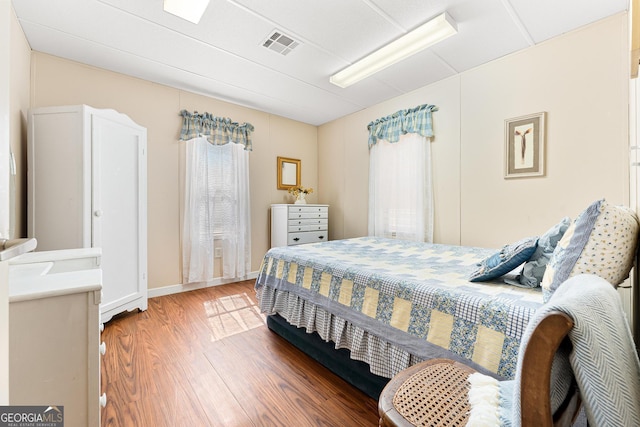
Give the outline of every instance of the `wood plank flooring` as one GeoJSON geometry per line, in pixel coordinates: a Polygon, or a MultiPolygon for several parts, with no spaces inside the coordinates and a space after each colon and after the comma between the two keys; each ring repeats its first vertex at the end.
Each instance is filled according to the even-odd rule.
{"type": "Polygon", "coordinates": [[[108,348],[102,360],[102,390],[107,393],[107,405],[102,410],[102,426],[120,427],[283,426],[289,427],[320,426],[378,426],[377,402],[345,382],[269,330],[257,307],[252,280],[149,299],[148,311],[128,313],[114,317],[105,327],[102,338],[108,348]]]}

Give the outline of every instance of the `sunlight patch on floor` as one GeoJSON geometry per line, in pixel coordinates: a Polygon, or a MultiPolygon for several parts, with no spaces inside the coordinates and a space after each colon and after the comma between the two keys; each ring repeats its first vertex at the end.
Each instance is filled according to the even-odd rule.
{"type": "Polygon", "coordinates": [[[246,293],[242,293],[204,302],[204,307],[207,317],[209,326],[212,334],[211,338],[211,342],[265,325],[265,318],[260,312],[259,308],[246,293]]]}

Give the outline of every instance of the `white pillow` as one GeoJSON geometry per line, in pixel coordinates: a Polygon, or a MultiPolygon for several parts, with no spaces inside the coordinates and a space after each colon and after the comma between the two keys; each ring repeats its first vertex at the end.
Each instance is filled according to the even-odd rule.
{"type": "Polygon", "coordinates": [[[583,211],[569,227],[556,247],[548,264],[541,284],[543,291],[543,296],[545,303],[562,282],[578,274],[594,274],[617,286],[627,278],[634,263],[640,226],[636,215],[629,207],[609,205],[604,199],[593,203],[583,211]]]}

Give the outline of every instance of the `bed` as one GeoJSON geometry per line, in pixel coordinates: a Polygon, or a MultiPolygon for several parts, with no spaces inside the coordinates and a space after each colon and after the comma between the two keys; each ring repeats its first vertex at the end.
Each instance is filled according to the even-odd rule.
{"type": "Polygon", "coordinates": [[[379,238],[364,237],[289,247],[273,248],[266,254],[256,283],[261,311],[278,315],[292,325],[317,334],[325,341],[332,341],[337,348],[347,348],[352,358],[368,363],[372,374],[388,379],[416,362],[435,357],[446,357],[462,361],[485,373],[501,378],[513,378],[520,336],[533,312],[543,303],[540,288],[524,289],[497,282],[470,283],[467,279],[478,263],[496,251],[487,249],[411,242],[379,238]]]}
{"type": "MultiPolygon", "coordinates": [[[[515,374],[520,338],[529,320],[546,299],[541,287],[525,288],[505,283],[505,275],[490,281],[470,282],[469,278],[482,262],[496,255],[496,249],[421,243],[371,237],[361,237],[334,241],[270,249],[264,257],[256,282],[256,288],[260,309],[267,314],[269,327],[375,399],[386,382],[402,370],[422,360],[442,357],[460,361],[481,372],[499,379],[512,379],[515,374]]],[[[624,249],[625,266],[617,276],[628,274],[627,264],[631,264],[637,241],[635,236],[624,249]]],[[[632,214],[631,229],[617,226],[617,231],[637,236],[637,218],[632,214]]],[[[557,281],[565,273],[555,264],[557,281]]],[[[578,218],[571,226],[571,236],[585,234],[574,232],[578,218]]],[[[606,205],[598,206],[595,213],[600,213],[606,205]]],[[[568,271],[572,275],[581,271],[568,271]]]]}

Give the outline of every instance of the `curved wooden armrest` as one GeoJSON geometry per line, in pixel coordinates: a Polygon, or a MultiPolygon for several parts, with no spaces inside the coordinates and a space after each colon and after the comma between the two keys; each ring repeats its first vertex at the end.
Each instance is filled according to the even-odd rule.
{"type": "Polygon", "coordinates": [[[551,386],[551,369],[554,356],[563,341],[573,326],[573,319],[561,312],[550,312],[538,325],[530,338],[522,360],[521,386],[521,421],[523,427],[549,427],[571,425],[580,407],[580,402],[577,388],[574,384],[564,402],[555,414],[552,414],[550,390],[551,386]]]}

